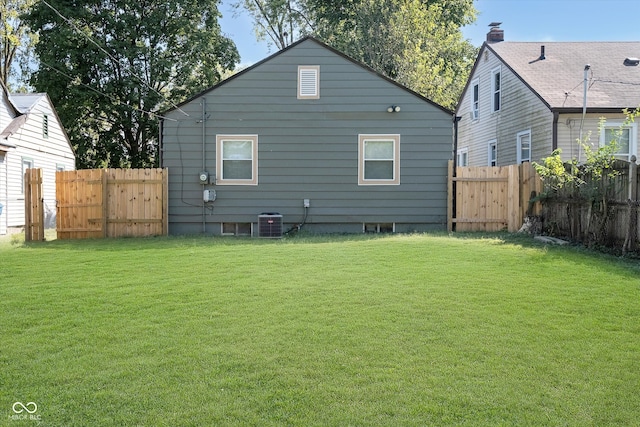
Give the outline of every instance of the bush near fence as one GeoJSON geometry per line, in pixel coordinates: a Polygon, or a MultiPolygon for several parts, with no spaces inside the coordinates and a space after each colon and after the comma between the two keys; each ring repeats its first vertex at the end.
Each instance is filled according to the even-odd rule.
{"type": "Polygon", "coordinates": [[[552,190],[546,183],[541,198],[543,208],[542,213],[543,226],[546,233],[571,240],[589,246],[604,246],[624,253],[637,250],[640,237],[638,219],[638,176],[636,163],[616,160],[611,169],[615,174],[605,173],[602,179],[585,176],[581,185],[575,184],[552,190]]]}

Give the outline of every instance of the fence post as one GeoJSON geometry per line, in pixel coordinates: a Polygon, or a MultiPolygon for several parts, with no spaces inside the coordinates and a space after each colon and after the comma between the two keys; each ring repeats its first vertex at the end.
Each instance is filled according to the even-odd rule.
{"type": "Polygon", "coordinates": [[[161,169],[162,177],[162,195],[163,199],[162,204],[162,222],[163,226],[162,235],[169,235],[168,218],[168,168],[161,169]]]}
{"type": "Polygon", "coordinates": [[[508,222],[508,232],[517,232],[522,225],[522,222],[520,204],[520,180],[519,165],[509,165],[508,184],[508,214],[507,218],[508,222]]]}
{"type": "Polygon", "coordinates": [[[101,199],[102,206],[101,207],[102,217],[101,221],[102,231],[102,237],[107,239],[108,235],[108,216],[109,212],[108,197],[108,169],[101,169],[102,198],[101,199]]]}
{"type": "Polygon", "coordinates": [[[24,230],[25,234],[25,242],[31,241],[32,208],[31,205],[31,189],[30,169],[27,169],[24,173],[23,183],[24,187],[25,213],[25,226],[24,230]]]}
{"type": "Polygon", "coordinates": [[[453,187],[453,171],[454,169],[453,160],[448,160],[448,183],[447,194],[448,192],[447,201],[447,228],[448,232],[453,232],[453,200],[454,196],[453,187]]]}
{"type": "Polygon", "coordinates": [[[637,215],[638,199],[638,193],[637,195],[638,186],[636,156],[631,156],[629,167],[629,180],[628,203],[628,226],[627,233],[623,247],[623,253],[635,250],[638,237],[637,223],[638,221],[637,215]]]}

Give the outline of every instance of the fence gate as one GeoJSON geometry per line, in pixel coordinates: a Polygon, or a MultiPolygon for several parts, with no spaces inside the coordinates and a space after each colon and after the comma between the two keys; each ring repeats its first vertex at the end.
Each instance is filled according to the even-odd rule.
{"type": "Polygon", "coordinates": [[[57,235],[59,239],[73,239],[136,236],[166,235],[168,231],[168,217],[167,213],[168,195],[168,173],[166,169],[94,169],[90,170],[62,171],[56,173],[57,227],[57,235]]]}
{"type": "Polygon", "coordinates": [[[539,194],[542,186],[540,178],[529,163],[500,167],[456,167],[449,160],[449,215],[448,228],[451,232],[455,227],[455,231],[498,231],[506,228],[509,232],[515,232],[522,226],[524,217],[528,214],[537,214],[541,211],[540,203],[530,204],[532,193],[539,194]]]}
{"type": "Polygon", "coordinates": [[[24,178],[25,214],[25,241],[42,241],[45,239],[44,234],[44,212],[43,189],[43,174],[42,169],[28,168],[25,172],[24,178]]]}

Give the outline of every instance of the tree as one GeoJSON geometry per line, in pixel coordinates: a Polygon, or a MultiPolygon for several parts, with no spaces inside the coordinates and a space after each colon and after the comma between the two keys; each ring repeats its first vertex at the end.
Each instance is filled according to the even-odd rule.
{"type": "Polygon", "coordinates": [[[39,91],[48,92],[75,147],[79,167],[143,167],[158,165],[158,112],[176,105],[187,96],[218,82],[223,71],[233,68],[240,58],[234,43],[222,35],[218,22],[219,14],[216,0],[59,0],[40,0],[24,19],[39,32],[40,39],[35,50],[41,66],[32,78],[32,84],[39,91]]]}
{"type": "Polygon", "coordinates": [[[471,0],[352,0],[335,9],[336,0],[307,0],[315,5],[309,8],[317,13],[314,18],[316,34],[331,45],[413,90],[446,107],[453,108],[464,86],[477,52],[475,48],[462,37],[460,27],[474,21],[476,12],[471,0]]]}
{"type": "Polygon", "coordinates": [[[27,27],[21,19],[21,15],[27,12],[32,6],[35,0],[0,0],[0,80],[8,87],[17,89],[23,87],[27,79],[26,75],[29,71],[29,66],[30,52],[37,39],[36,35],[29,31],[27,27]]]}
{"type": "Polygon", "coordinates": [[[300,1],[292,0],[238,0],[233,3],[233,7],[237,10],[243,9],[248,12],[254,22],[254,28],[257,40],[268,40],[269,43],[275,44],[278,49],[283,49],[292,43],[302,35],[307,33],[310,24],[307,19],[304,0],[300,1]]]}
{"type": "Polygon", "coordinates": [[[454,108],[467,80],[478,50],[462,37],[458,22],[459,16],[451,13],[443,3],[433,3],[426,6],[419,0],[410,0],[394,14],[390,21],[392,31],[390,45],[395,40],[399,40],[390,61],[395,80],[436,102],[450,108],[454,108]],[[454,16],[456,20],[451,21],[454,16]]]}
{"type": "Polygon", "coordinates": [[[312,34],[351,57],[368,65],[375,70],[444,106],[453,108],[464,86],[477,52],[476,48],[463,38],[460,28],[475,21],[476,11],[471,0],[299,0],[295,1],[275,0],[243,0],[236,3],[237,7],[244,5],[253,17],[258,35],[268,34],[275,42],[279,49],[293,42],[293,33],[299,36],[312,34]],[[287,22],[286,31],[290,39],[282,39],[283,26],[275,23],[287,22]]]}

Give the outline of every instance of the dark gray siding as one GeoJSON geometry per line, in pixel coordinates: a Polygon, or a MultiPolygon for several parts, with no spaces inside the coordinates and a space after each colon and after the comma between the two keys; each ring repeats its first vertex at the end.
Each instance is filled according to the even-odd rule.
{"type": "Polygon", "coordinates": [[[303,199],[311,199],[306,228],[318,231],[362,231],[362,223],[395,223],[397,231],[423,230],[446,227],[447,162],[452,152],[452,118],[451,114],[310,39],[302,42],[220,85],[167,114],[163,126],[163,166],[169,168],[169,225],[171,234],[201,233],[219,234],[221,222],[256,223],[261,212],[277,212],[283,215],[285,228],[302,221],[304,214],[303,199]],[[215,177],[215,143],[217,134],[258,134],[258,186],[199,185],[198,175],[203,168],[215,177]],[[358,186],[358,134],[400,134],[401,185],[393,186],[358,186]],[[320,65],[320,100],[297,100],[297,65],[320,65]],[[216,189],[217,200],[203,208],[202,193],[203,188],[216,189]],[[401,106],[400,113],[387,113],[389,105],[401,106]],[[203,139],[203,101],[205,106],[204,135],[203,139]]]}

